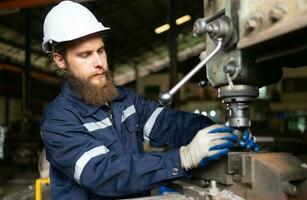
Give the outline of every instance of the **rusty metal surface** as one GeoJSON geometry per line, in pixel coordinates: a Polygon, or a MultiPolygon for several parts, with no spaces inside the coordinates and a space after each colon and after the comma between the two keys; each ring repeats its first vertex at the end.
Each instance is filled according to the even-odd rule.
{"type": "MultiPolygon", "coordinates": [[[[304,42],[296,42],[304,39],[307,32],[307,1],[303,0],[231,0],[204,0],[204,9],[205,19],[224,9],[225,15],[231,19],[234,30],[234,35],[238,36],[238,43],[233,46],[227,47],[208,63],[207,68],[207,77],[211,85],[216,88],[223,86],[228,84],[225,73],[223,71],[223,67],[228,65],[231,62],[235,60],[240,69],[239,75],[231,81],[237,84],[255,85],[260,87],[274,83],[280,80],[282,73],[280,68],[284,66],[293,67],[304,66],[307,61],[303,55],[307,52],[307,48],[304,42]],[[298,55],[303,59],[296,59],[298,55]],[[267,70],[269,66],[271,70],[267,70]]],[[[214,42],[212,42],[210,37],[206,37],[207,51],[210,51],[214,46],[214,42]]],[[[208,26],[213,23],[211,21],[208,26]]]]}
{"type": "Polygon", "coordinates": [[[293,156],[289,154],[285,153],[268,153],[264,154],[255,155],[250,157],[251,168],[248,170],[251,177],[251,183],[253,192],[255,196],[259,199],[267,198],[268,199],[285,199],[299,199],[297,194],[302,192],[297,190],[297,186],[302,182],[306,181],[307,175],[307,170],[302,167],[302,162],[293,156]]]}
{"type": "MultiPolygon", "coordinates": [[[[263,65],[259,66],[254,62],[255,56],[254,54],[250,54],[237,48],[237,44],[233,45],[227,46],[212,59],[207,65],[206,70],[207,78],[212,86],[216,88],[224,86],[229,84],[226,73],[224,71],[224,67],[234,62],[239,70],[236,77],[232,77],[233,84],[250,85],[261,87],[267,85],[277,82],[281,78],[282,72],[281,68],[272,67],[269,72],[266,66],[263,65]]],[[[232,38],[242,39],[240,37],[245,37],[244,32],[246,20],[249,11],[251,15],[254,7],[253,1],[239,0],[218,0],[204,1],[204,9],[205,18],[208,18],[221,10],[225,9],[225,16],[231,20],[233,29],[232,34],[232,38]]],[[[206,37],[207,52],[210,52],[214,47],[214,42],[211,37],[206,37]]],[[[252,31],[248,31],[250,36],[257,32],[260,28],[256,28],[252,31]]],[[[217,22],[213,21],[208,24],[209,26],[217,22]]],[[[261,0],[262,6],[267,5],[261,0]]],[[[259,53],[262,51],[257,51],[255,52],[259,53]]]]}
{"type": "Polygon", "coordinates": [[[284,22],[290,19],[295,19],[303,13],[307,11],[307,2],[304,0],[290,0],[292,1],[286,0],[233,0],[238,6],[238,20],[240,25],[239,27],[240,39],[247,35],[252,35],[258,32],[260,32],[266,29],[284,22]],[[253,29],[250,31],[246,30],[249,28],[253,29]]]}
{"type": "Polygon", "coordinates": [[[304,171],[303,170],[302,166],[301,168],[301,164],[302,162],[300,161],[295,157],[288,153],[269,153],[265,154],[258,154],[253,158],[254,160],[264,164],[268,167],[272,169],[271,170],[277,173],[281,173],[286,171],[291,173],[304,171]]]}
{"type": "MultiPolygon", "coordinates": [[[[307,191],[307,169],[306,164],[290,154],[286,153],[269,153],[239,152],[233,152],[228,155],[228,157],[210,164],[205,169],[193,171],[192,176],[194,178],[203,180],[203,182],[209,182],[213,180],[217,181],[218,185],[219,191],[226,190],[232,191],[235,194],[248,200],[260,200],[264,199],[277,200],[305,200],[307,191]]],[[[203,184],[201,189],[205,192],[208,187],[208,184],[203,184]]]]}
{"type": "MultiPolygon", "coordinates": [[[[232,30],[229,34],[238,34],[238,44],[226,46],[208,64],[206,68],[207,79],[208,79],[212,87],[219,88],[230,85],[250,85],[260,87],[278,82],[282,75],[282,67],[297,67],[304,66],[307,62],[306,56],[307,46],[305,38],[307,33],[307,0],[302,0],[204,0],[204,13],[206,19],[218,12],[223,10],[226,17],[230,18],[232,30]],[[231,63],[235,63],[239,70],[237,76],[229,81],[225,68],[231,63]]],[[[239,196],[251,200],[260,200],[264,199],[275,200],[307,200],[307,172],[306,165],[292,155],[284,153],[269,153],[231,152],[227,158],[208,164],[205,168],[193,171],[193,178],[202,180],[203,183],[217,181],[219,190],[227,189],[239,196]]],[[[214,28],[207,29],[206,46],[209,53],[214,47],[214,39],[209,33],[217,34],[223,29],[214,22],[208,22],[207,26],[214,28]]],[[[204,195],[208,196],[207,192],[209,188],[208,184],[199,184],[200,188],[190,187],[189,192],[193,189],[197,191],[194,195],[200,194],[200,191],[205,191],[204,195]]],[[[243,95],[238,95],[239,99],[243,95]]]]}
{"type": "Polygon", "coordinates": [[[303,28],[307,28],[307,11],[305,11],[305,12],[293,18],[289,18],[282,21],[281,22],[271,26],[257,33],[249,35],[240,39],[237,45],[237,49],[242,49],[271,39],[294,31],[299,30],[303,28]]]}

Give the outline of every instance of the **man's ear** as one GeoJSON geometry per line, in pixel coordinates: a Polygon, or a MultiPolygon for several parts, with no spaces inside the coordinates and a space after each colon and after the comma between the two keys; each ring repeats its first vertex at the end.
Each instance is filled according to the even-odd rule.
{"type": "Polygon", "coordinates": [[[57,66],[62,69],[66,69],[66,62],[64,57],[58,53],[54,53],[53,55],[53,59],[57,66]]]}

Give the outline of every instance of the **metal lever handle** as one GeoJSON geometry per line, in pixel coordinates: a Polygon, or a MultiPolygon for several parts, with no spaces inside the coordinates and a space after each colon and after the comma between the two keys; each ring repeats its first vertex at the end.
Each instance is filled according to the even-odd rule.
{"type": "Polygon", "coordinates": [[[222,46],[223,40],[222,38],[218,38],[217,41],[216,47],[214,49],[209,55],[196,66],[179,82],[169,91],[161,94],[159,100],[163,105],[167,105],[171,103],[173,98],[173,96],[185,83],[201,69],[206,65],[208,61],[209,61],[218,53],[222,46]]]}

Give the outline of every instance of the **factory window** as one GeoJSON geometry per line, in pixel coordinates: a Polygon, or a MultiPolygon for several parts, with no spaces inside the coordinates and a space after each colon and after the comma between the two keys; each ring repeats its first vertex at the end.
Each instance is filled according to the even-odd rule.
{"type": "Polygon", "coordinates": [[[282,81],[282,86],[283,92],[289,92],[287,93],[296,92],[307,92],[307,86],[306,88],[307,82],[307,78],[305,77],[303,78],[296,78],[286,79],[282,81]]]}
{"type": "Polygon", "coordinates": [[[265,100],[268,99],[269,99],[267,87],[265,86],[266,87],[261,87],[259,90],[259,94],[258,98],[261,99],[265,100]]]}
{"type": "Polygon", "coordinates": [[[307,127],[307,112],[305,111],[299,111],[295,112],[292,112],[288,113],[288,130],[291,132],[298,132],[304,134],[302,133],[306,133],[307,127]]]}

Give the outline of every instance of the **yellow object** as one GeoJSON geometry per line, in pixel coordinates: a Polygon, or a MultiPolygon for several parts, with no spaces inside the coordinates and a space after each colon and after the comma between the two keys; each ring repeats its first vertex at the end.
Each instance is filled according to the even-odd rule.
{"type": "MultiPolygon", "coordinates": [[[[156,30],[154,30],[156,34],[159,34],[164,32],[168,30],[169,30],[170,26],[168,23],[166,24],[164,24],[156,28],[154,29],[156,30]]],[[[191,20],[191,16],[189,15],[185,15],[181,17],[176,19],[176,24],[179,25],[180,25],[190,20],[191,20]]]]}
{"type": "Polygon", "coordinates": [[[48,178],[38,178],[40,179],[36,179],[35,188],[35,200],[42,200],[42,184],[50,184],[50,179],[48,178]]]}

